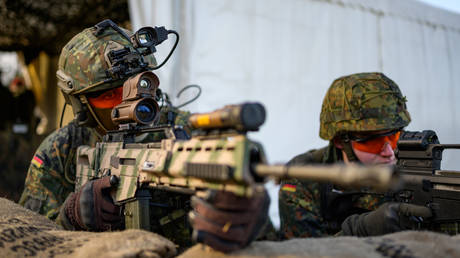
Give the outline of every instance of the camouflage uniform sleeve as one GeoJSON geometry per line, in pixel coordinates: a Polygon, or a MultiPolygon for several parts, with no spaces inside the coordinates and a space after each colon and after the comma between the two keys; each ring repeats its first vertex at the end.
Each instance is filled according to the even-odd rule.
{"type": "Polygon", "coordinates": [[[24,191],[20,199],[19,204],[29,209],[44,215],[53,220],[58,216],[60,207],[66,198],[73,190],[74,186],[65,176],[65,169],[69,156],[69,139],[68,128],[64,127],[50,134],[40,145],[31,161],[26,178],[24,191]]]}
{"type": "Polygon", "coordinates": [[[324,228],[321,213],[319,184],[311,182],[302,182],[295,180],[287,180],[282,182],[279,192],[279,204],[280,220],[281,224],[280,229],[281,238],[287,239],[301,237],[319,237],[327,235],[324,228]]]}
{"type": "MultiPolygon", "coordinates": [[[[320,186],[317,182],[300,181],[296,179],[286,180],[281,182],[279,194],[280,232],[281,238],[288,239],[298,237],[319,237],[327,235],[326,228],[321,213],[321,205],[320,186]]],[[[313,150],[295,157],[290,162],[289,160],[288,165],[303,165],[313,163],[313,150]]]]}

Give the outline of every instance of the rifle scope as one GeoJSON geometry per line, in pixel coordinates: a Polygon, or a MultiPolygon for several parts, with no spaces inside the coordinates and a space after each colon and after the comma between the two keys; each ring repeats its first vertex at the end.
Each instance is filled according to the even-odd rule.
{"type": "Polygon", "coordinates": [[[146,71],[129,78],[123,85],[123,94],[122,103],[114,107],[111,115],[112,121],[116,124],[133,122],[146,125],[152,123],[159,117],[159,107],[154,98],[159,85],[159,79],[155,74],[149,71],[146,71]]]}

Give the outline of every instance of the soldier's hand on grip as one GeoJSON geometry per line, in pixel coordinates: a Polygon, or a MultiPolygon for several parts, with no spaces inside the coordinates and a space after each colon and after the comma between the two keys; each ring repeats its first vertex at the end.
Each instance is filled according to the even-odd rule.
{"type": "Polygon", "coordinates": [[[120,211],[120,206],[114,204],[110,195],[110,190],[118,184],[118,178],[115,176],[107,176],[94,180],[90,181],[83,185],[79,191],[72,194],[68,197],[65,203],[64,210],[66,216],[71,225],[78,230],[101,231],[106,231],[118,229],[121,229],[122,221],[122,217],[120,211]]]}
{"type": "Polygon", "coordinates": [[[268,209],[270,201],[269,197],[266,191],[251,198],[239,197],[230,192],[216,191],[208,191],[208,195],[206,198],[192,197],[192,202],[193,211],[190,212],[189,217],[193,230],[193,238],[198,242],[203,243],[217,250],[224,252],[229,252],[240,249],[246,246],[256,238],[268,220],[268,209]]]}
{"type": "Polygon", "coordinates": [[[431,210],[427,207],[405,203],[388,202],[383,204],[377,210],[358,215],[357,214],[349,216],[342,224],[342,230],[344,235],[363,236],[374,236],[406,230],[414,229],[420,218],[428,218],[432,216],[431,210]]]}

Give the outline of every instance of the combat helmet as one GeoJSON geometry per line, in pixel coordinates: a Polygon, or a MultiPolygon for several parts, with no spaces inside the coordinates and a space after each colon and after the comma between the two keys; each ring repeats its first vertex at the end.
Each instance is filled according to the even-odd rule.
{"type": "Polygon", "coordinates": [[[406,100],[403,96],[397,84],[382,73],[359,73],[338,78],[331,85],[323,101],[320,117],[320,138],[327,140],[331,140],[335,137],[344,133],[351,132],[361,132],[403,128],[408,125],[411,119],[406,106],[406,100]]]}
{"type": "Polygon", "coordinates": [[[100,123],[97,117],[88,103],[86,96],[88,93],[106,90],[122,86],[124,81],[130,76],[146,70],[150,70],[156,65],[156,61],[153,55],[143,56],[133,45],[132,40],[129,39],[134,36],[129,31],[119,27],[110,20],[105,20],[92,27],[84,30],[72,38],[63,48],[59,57],[57,74],[58,84],[66,100],[66,103],[71,105],[76,119],[79,125],[91,125],[95,122],[100,123]]]}

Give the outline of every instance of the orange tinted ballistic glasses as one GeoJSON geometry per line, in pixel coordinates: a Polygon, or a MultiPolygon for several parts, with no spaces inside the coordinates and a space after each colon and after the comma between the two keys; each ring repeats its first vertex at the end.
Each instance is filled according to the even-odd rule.
{"type": "Polygon", "coordinates": [[[391,131],[386,133],[373,135],[363,138],[359,138],[351,139],[353,148],[362,151],[370,153],[377,154],[381,153],[385,144],[388,142],[393,150],[396,148],[400,135],[400,131],[399,130],[395,131],[391,131]]]}
{"type": "Polygon", "coordinates": [[[124,87],[119,87],[104,92],[100,94],[97,94],[92,96],[88,96],[88,100],[91,105],[96,108],[100,108],[105,109],[114,107],[122,102],[123,88],[124,87]]]}

